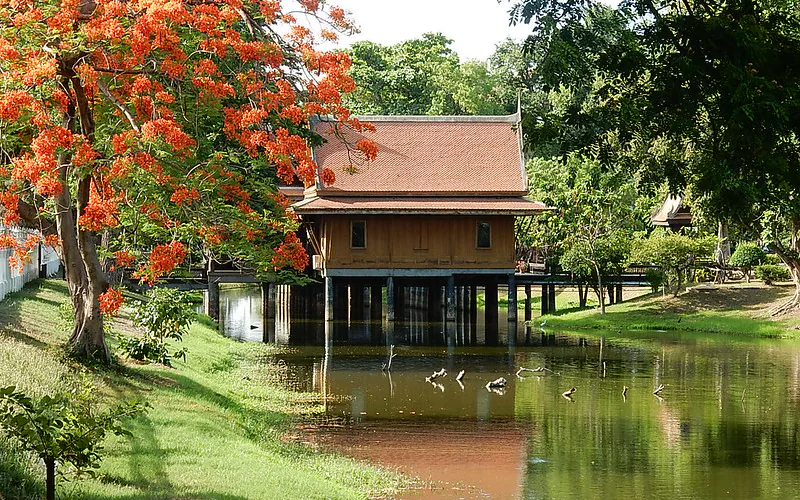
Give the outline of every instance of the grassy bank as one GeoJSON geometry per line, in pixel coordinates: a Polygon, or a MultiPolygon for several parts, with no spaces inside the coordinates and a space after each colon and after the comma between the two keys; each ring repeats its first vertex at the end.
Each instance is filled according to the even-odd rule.
{"type": "MultiPolygon", "coordinates": [[[[341,456],[319,453],[285,438],[293,421],[321,409],[317,395],[289,392],[275,383],[280,369],[267,361],[279,347],[239,343],[220,336],[210,325],[196,322],[182,344],[190,350],[186,362],[174,361],[174,368],[123,362],[117,369],[86,372],[105,403],[123,399],[145,400],[153,406],[147,414],[130,422],[131,438],[109,438],[103,463],[97,478],[60,483],[59,497],[79,499],[175,499],[363,498],[388,495],[402,485],[399,476],[341,456]]],[[[66,286],[58,281],[36,282],[0,303],[0,386],[15,385],[36,396],[69,388],[77,383],[81,367],[63,358],[60,346],[68,336],[56,327],[59,323],[59,306],[67,300],[66,286]]],[[[41,497],[43,472],[31,458],[22,456],[0,437],[0,491],[4,500],[41,497]]],[[[122,320],[118,328],[129,328],[122,320]]]]}
{"type": "Polygon", "coordinates": [[[571,312],[563,311],[547,318],[546,328],[567,329],[636,330],[692,331],[699,332],[743,334],[770,337],[795,336],[795,327],[800,324],[800,317],[795,316],[776,318],[770,316],[768,310],[789,297],[795,291],[793,287],[772,287],[753,285],[734,285],[711,287],[696,287],[676,297],[651,294],[618,304],[607,306],[607,313],[600,316],[598,308],[571,312]]]}

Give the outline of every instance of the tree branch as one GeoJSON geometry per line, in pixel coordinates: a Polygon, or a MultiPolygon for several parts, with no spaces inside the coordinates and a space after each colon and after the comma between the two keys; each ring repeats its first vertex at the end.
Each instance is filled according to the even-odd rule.
{"type": "Polygon", "coordinates": [[[129,122],[134,131],[140,134],[140,129],[135,119],[125,105],[111,93],[105,83],[98,79],[97,84],[99,89],[109,100],[113,104],[122,112],[129,122]]]}

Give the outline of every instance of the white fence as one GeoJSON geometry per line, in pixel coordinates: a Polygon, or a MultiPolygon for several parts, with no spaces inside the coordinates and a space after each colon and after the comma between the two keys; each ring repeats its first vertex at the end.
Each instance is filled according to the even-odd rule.
{"type": "MultiPolygon", "coordinates": [[[[7,294],[21,290],[25,284],[40,277],[40,273],[45,276],[51,276],[59,272],[60,260],[54,248],[40,244],[31,251],[31,262],[27,263],[22,270],[11,266],[10,261],[13,249],[0,249],[0,300],[4,299],[7,294]]],[[[36,234],[32,231],[5,228],[0,224],[0,234],[12,234],[19,242],[23,242],[29,234],[36,234]]]]}

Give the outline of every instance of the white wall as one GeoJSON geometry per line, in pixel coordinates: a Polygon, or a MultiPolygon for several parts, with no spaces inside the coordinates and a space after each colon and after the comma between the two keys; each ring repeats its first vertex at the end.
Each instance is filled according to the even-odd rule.
{"type": "MultiPolygon", "coordinates": [[[[32,260],[21,270],[11,267],[9,260],[14,249],[0,249],[0,300],[4,299],[8,294],[21,290],[25,284],[38,278],[40,265],[46,266],[46,276],[51,276],[58,272],[60,261],[55,249],[39,243],[38,248],[33,248],[31,256],[32,260]],[[41,250],[41,264],[39,260],[40,248],[41,250]]],[[[15,228],[11,229],[0,225],[0,234],[12,234],[18,241],[23,242],[29,234],[36,234],[36,231],[24,230],[15,228]]]]}

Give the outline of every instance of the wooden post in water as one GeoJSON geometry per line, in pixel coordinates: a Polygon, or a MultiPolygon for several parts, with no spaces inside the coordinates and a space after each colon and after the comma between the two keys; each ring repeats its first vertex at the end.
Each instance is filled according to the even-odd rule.
{"type": "Polygon", "coordinates": [[[456,295],[454,276],[450,275],[447,280],[446,291],[446,329],[445,327],[447,342],[448,346],[455,346],[456,322],[456,295]]]}
{"type": "Polygon", "coordinates": [[[510,346],[514,345],[516,340],[517,320],[517,293],[516,278],[515,274],[512,273],[508,275],[508,287],[507,291],[508,297],[508,314],[507,318],[508,328],[507,337],[508,345],[510,346]]]}
{"type": "Polygon", "coordinates": [[[393,344],[395,323],[395,289],[393,277],[388,277],[386,285],[387,287],[386,316],[386,341],[387,345],[393,344]]]}
{"type": "Polygon", "coordinates": [[[499,332],[498,317],[498,286],[496,282],[491,282],[486,284],[485,289],[485,341],[486,345],[497,345],[499,332]]]}
{"type": "Polygon", "coordinates": [[[383,301],[381,284],[372,284],[370,291],[370,330],[371,342],[374,344],[379,343],[379,339],[381,338],[382,326],[382,305],[383,301]]]}
{"type": "Polygon", "coordinates": [[[215,321],[219,321],[220,317],[219,314],[220,310],[219,295],[219,283],[211,273],[208,274],[208,291],[206,307],[206,314],[211,317],[215,321]]]}
{"type": "Polygon", "coordinates": [[[267,282],[261,282],[262,306],[262,330],[263,342],[267,343],[271,343],[275,342],[275,287],[273,283],[267,282]]]}
{"type": "Polygon", "coordinates": [[[334,329],[334,307],[335,303],[334,298],[334,287],[333,278],[327,275],[324,280],[324,296],[325,308],[324,312],[325,328],[325,342],[326,352],[333,345],[334,329]]]}
{"type": "Polygon", "coordinates": [[[477,320],[478,316],[477,297],[477,286],[472,284],[469,288],[469,332],[470,338],[469,345],[477,345],[477,320]]]}
{"type": "Polygon", "coordinates": [[[541,287],[542,296],[541,299],[541,315],[543,316],[549,314],[549,285],[543,284],[541,287]]]}

